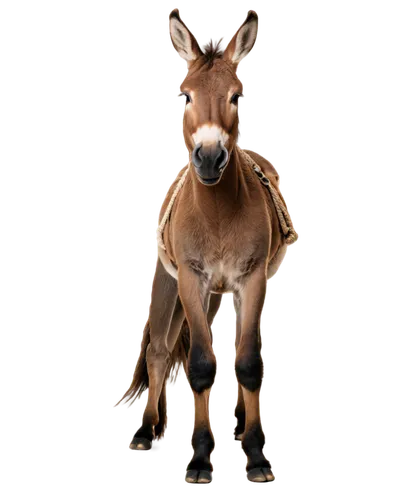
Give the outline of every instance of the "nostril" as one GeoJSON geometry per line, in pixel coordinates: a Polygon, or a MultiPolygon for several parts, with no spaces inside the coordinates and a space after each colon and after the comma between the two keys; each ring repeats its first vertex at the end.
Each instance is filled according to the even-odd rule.
{"type": "Polygon", "coordinates": [[[221,150],[216,160],[216,164],[217,168],[220,168],[220,166],[223,162],[225,155],[224,156],[224,152],[225,151],[221,150]]]}
{"type": "Polygon", "coordinates": [[[217,158],[215,165],[218,169],[222,169],[225,165],[227,161],[228,157],[228,153],[227,149],[223,146],[222,145],[221,150],[217,158]]]}
{"type": "Polygon", "coordinates": [[[203,156],[201,152],[202,144],[199,144],[195,146],[195,147],[192,154],[192,160],[195,166],[199,167],[200,166],[202,162],[203,156]]]}

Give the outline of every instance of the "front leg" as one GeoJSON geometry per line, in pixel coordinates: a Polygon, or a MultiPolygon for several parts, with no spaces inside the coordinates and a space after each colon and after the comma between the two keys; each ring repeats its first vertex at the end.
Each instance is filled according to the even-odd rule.
{"type": "Polygon", "coordinates": [[[194,395],[195,405],[195,422],[192,443],[194,454],[187,468],[186,481],[192,483],[209,483],[212,478],[211,473],[213,469],[210,459],[214,446],[214,438],[210,427],[208,405],[211,387],[214,381],[216,370],[216,362],[211,343],[211,333],[207,317],[210,295],[207,277],[194,271],[188,266],[180,266],[178,275],[179,293],[190,330],[190,348],[188,356],[188,379],[194,395]]]}
{"type": "Polygon", "coordinates": [[[260,320],[266,291],[266,285],[265,266],[259,266],[248,278],[241,290],[237,292],[236,299],[238,306],[238,315],[241,324],[240,331],[240,339],[237,348],[235,367],[238,381],[242,389],[245,412],[245,426],[242,438],[242,447],[246,454],[248,459],[246,470],[248,479],[255,482],[266,482],[274,479],[271,469],[271,465],[265,457],[262,450],[265,442],[265,438],[261,426],[259,406],[259,396],[263,372],[263,365],[261,354],[260,320]]]}

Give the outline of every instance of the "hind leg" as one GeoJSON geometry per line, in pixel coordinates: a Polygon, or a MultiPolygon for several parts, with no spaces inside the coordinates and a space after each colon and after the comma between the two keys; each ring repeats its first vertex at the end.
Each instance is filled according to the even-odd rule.
{"type": "Polygon", "coordinates": [[[181,332],[184,319],[184,311],[178,295],[176,302],[166,340],[168,350],[170,354],[170,359],[168,363],[167,369],[164,375],[164,380],[158,402],[158,422],[154,427],[154,433],[155,439],[159,439],[163,437],[167,422],[167,409],[166,386],[167,380],[174,365],[180,361],[181,356],[176,356],[174,350],[177,341],[181,332]]]}
{"type": "Polygon", "coordinates": [[[179,368],[180,361],[183,361],[184,355],[175,349],[179,335],[181,332],[184,319],[184,311],[179,297],[178,295],[176,302],[166,340],[167,348],[170,354],[170,360],[164,376],[164,381],[158,404],[158,413],[159,419],[157,424],[155,425],[154,430],[155,438],[159,439],[163,437],[167,422],[167,408],[166,387],[167,381],[171,372],[177,364],[179,368]]]}
{"type": "Polygon", "coordinates": [[[159,404],[165,404],[165,378],[170,362],[170,352],[167,346],[167,336],[170,326],[172,317],[177,303],[178,291],[177,281],[168,274],[160,260],[158,260],[153,285],[149,319],[150,331],[150,342],[147,348],[146,355],[147,370],[149,383],[148,401],[144,412],[142,425],[136,433],[130,445],[130,449],[143,450],[150,449],[154,438],[158,431],[160,435],[160,425],[159,404]]]}
{"type": "Polygon", "coordinates": [[[166,411],[167,407],[166,392],[166,380],[164,383],[160,395],[158,402],[158,423],[154,427],[154,433],[155,439],[160,439],[163,437],[167,422],[167,416],[166,411]]]}

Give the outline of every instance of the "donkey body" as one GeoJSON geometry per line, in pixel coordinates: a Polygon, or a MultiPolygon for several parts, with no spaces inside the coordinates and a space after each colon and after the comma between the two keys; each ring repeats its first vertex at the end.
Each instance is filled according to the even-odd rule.
{"type": "MultiPolygon", "coordinates": [[[[184,122],[184,137],[190,156],[188,175],[175,201],[163,234],[165,249],[160,248],[153,286],[149,318],[145,328],[140,355],[131,385],[123,399],[130,400],[149,388],[148,399],[142,425],[133,438],[130,448],[140,450],[151,449],[152,439],[162,437],[166,423],[166,381],[172,369],[182,363],[193,391],[195,403],[195,422],[192,442],[194,454],[187,468],[186,481],[194,483],[210,483],[212,468],[210,456],[215,444],[208,416],[208,402],[216,371],[216,362],[212,347],[211,323],[218,310],[223,292],[232,292],[237,316],[235,369],[238,381],[238,400],[235,412],[237,423],[235,434],[247,456],[247,476],[250,481],[265,482],[274,480],[270,464],[263,454],[264,438],[260,420],[259,397],[263,371],[261,352],[260,319],[265,297],[267,279],[276,272],[286,252],[286,245],[272,199],[249,165],[244,162],[236,145],[238,133],[238,99],[242,92],[242,85],[235,74],[238,63],[252,48],[256,39],[258,19],[255,12],[250,11],[246,19],[223,53],[211,44],[203,52],[175,9],[170,16],[170,31],[173,45],[188,64],[188,74],[180,88],[186,99],[184,122]]],[[[256,153],[248,152],[278,190],[279,177],[272,165],[256,153]]],[[[181,176],[182,171],[168,193],[161,210],[162,217],[181,176]]]]}

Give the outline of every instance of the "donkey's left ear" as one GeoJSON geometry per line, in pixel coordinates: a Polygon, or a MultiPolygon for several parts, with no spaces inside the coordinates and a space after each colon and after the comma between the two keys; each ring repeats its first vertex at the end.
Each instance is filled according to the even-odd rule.
{"type": "Polygon", "coordinates": [[[255,11],[249,11],[245,21],[231,40],[224,52],[224,59],[231,62],[236,65],[250,52],[256,40],[258,25],[258,17],[255,11]]]}

